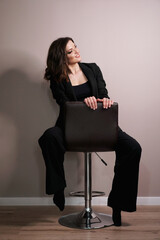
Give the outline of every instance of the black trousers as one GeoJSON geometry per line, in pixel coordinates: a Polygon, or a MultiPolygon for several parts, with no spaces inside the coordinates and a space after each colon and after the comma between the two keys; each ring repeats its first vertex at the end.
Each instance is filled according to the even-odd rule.
{"type": "MultiPolygon", "coordinates": [[[[131,212],[136,211],[136,205],[138,185],[139,165],[141,154],[141,148],[138,142],[133,138],[124,132],[119,128],[118,135],[118,140],[115,152],[116,154],[116,158],[114,170],[114,177],[111,191],[108,198],[108,206],[114,208],[118,208],[121,210],[131,212]]],[[[39,140],[39,144],[41,148],[45,163],[46,167],[46,193],[50,195],[50,194],[54,194],[58,191],[63,190],[66,186],[65,176],[63,164],[64,160],[65,146],[64,141],[63,132],[60,127],[55,126],[46,130],[39,140]]]]}

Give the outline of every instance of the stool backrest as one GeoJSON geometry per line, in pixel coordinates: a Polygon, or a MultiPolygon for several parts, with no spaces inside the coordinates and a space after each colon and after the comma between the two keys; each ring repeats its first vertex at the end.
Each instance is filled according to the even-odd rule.
{"type": "Polygon", "coordinates": [[[86,152],[91,152],[114,151],[116,146],[118,131],[118,104],[114,103],[111,108],[103,109],[102,103],[98,103],[98,107],[95,111],[86,106],[86,104],[82,102],[66,102],[64,109],[65,142],[67,151],[86,152]]]}

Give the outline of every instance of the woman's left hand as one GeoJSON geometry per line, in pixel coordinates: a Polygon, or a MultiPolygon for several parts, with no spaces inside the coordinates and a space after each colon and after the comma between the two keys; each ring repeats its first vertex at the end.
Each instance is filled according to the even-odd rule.
{"type": "Polygon", "coordinates": [[[98,97],[97,102],[102,102],[103,104],[103,108],[108,109],[106,108],[110,108],[113,104],[114,103],[113,100],[111,100],[107,98],[99,99],[98,97]]]}

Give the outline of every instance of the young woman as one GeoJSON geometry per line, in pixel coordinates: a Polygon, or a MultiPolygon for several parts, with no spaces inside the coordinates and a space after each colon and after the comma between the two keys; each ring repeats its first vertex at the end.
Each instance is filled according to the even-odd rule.
{"type": "MultiPolygon", "coordinates": [[[[102,102],[104,108],[110,108],[114,102],[109,99],[108,92],[100,68],[94,63],[81,63],[81,59],[80,52],[72,38],[66,37],[64,38],[60,38],[54,41],[49,48],[47,60],[47,65],[44,78],[50,81],[50,85],[53,95],[60,107],[60,113],[55,126],[46,130],[39,140],[40,147],[41,147],[46,167],[46,193],[50,195],[53,194],[53,202],[58,206],[61,211],[63,211],[65,204],[64,189],[66,185],[63,163],[64,161],[65,146],[63,132],[63,106],[66,101],[83,101],[90,109],[97,110],[97,102],[102,102]]],[[[136,205],[138,181],[139,165],[141,153],[141,148],[138,142],[124,132],[119,127],[118,136],[118,140],[116,148],[116,159],[114,171],[114,177],[111,191],[108,198],[108,206],[112,207],[113,211],[112,217],[115,225],[120,227],[121,223],[121,211],[126,211],[131,212],[136,211],[136,205]]]]}

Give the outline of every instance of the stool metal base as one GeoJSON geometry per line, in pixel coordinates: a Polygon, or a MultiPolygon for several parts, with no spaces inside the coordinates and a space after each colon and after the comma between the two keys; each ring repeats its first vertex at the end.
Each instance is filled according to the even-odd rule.
{"type": "Polygon", "coordinates": [[[112,217],[109,215],[101,213],[89,212],[85,210],[84,211],[63,216],[59,219],[59,223],[64,226],[72,228],[85,229],[95,229],[107,227],[113,225],[112,217]]]}
{"type": "Polygon", "coordinates": [[[85,192],[84,196],[85,202],[85,207],[83,211],[79,213],[74,213],[67,215],[63,216],[59,219],[59,223],[64,226],[72,228],[85,229],[95,229],[102,228],[113,225],[112,217],[109,215],[101,213],[96,213],[92,211],[92,205],[91,207],[92,197],[92,183],[91,164],[91,153],[85,152],[85,182],[85,192]]]}

